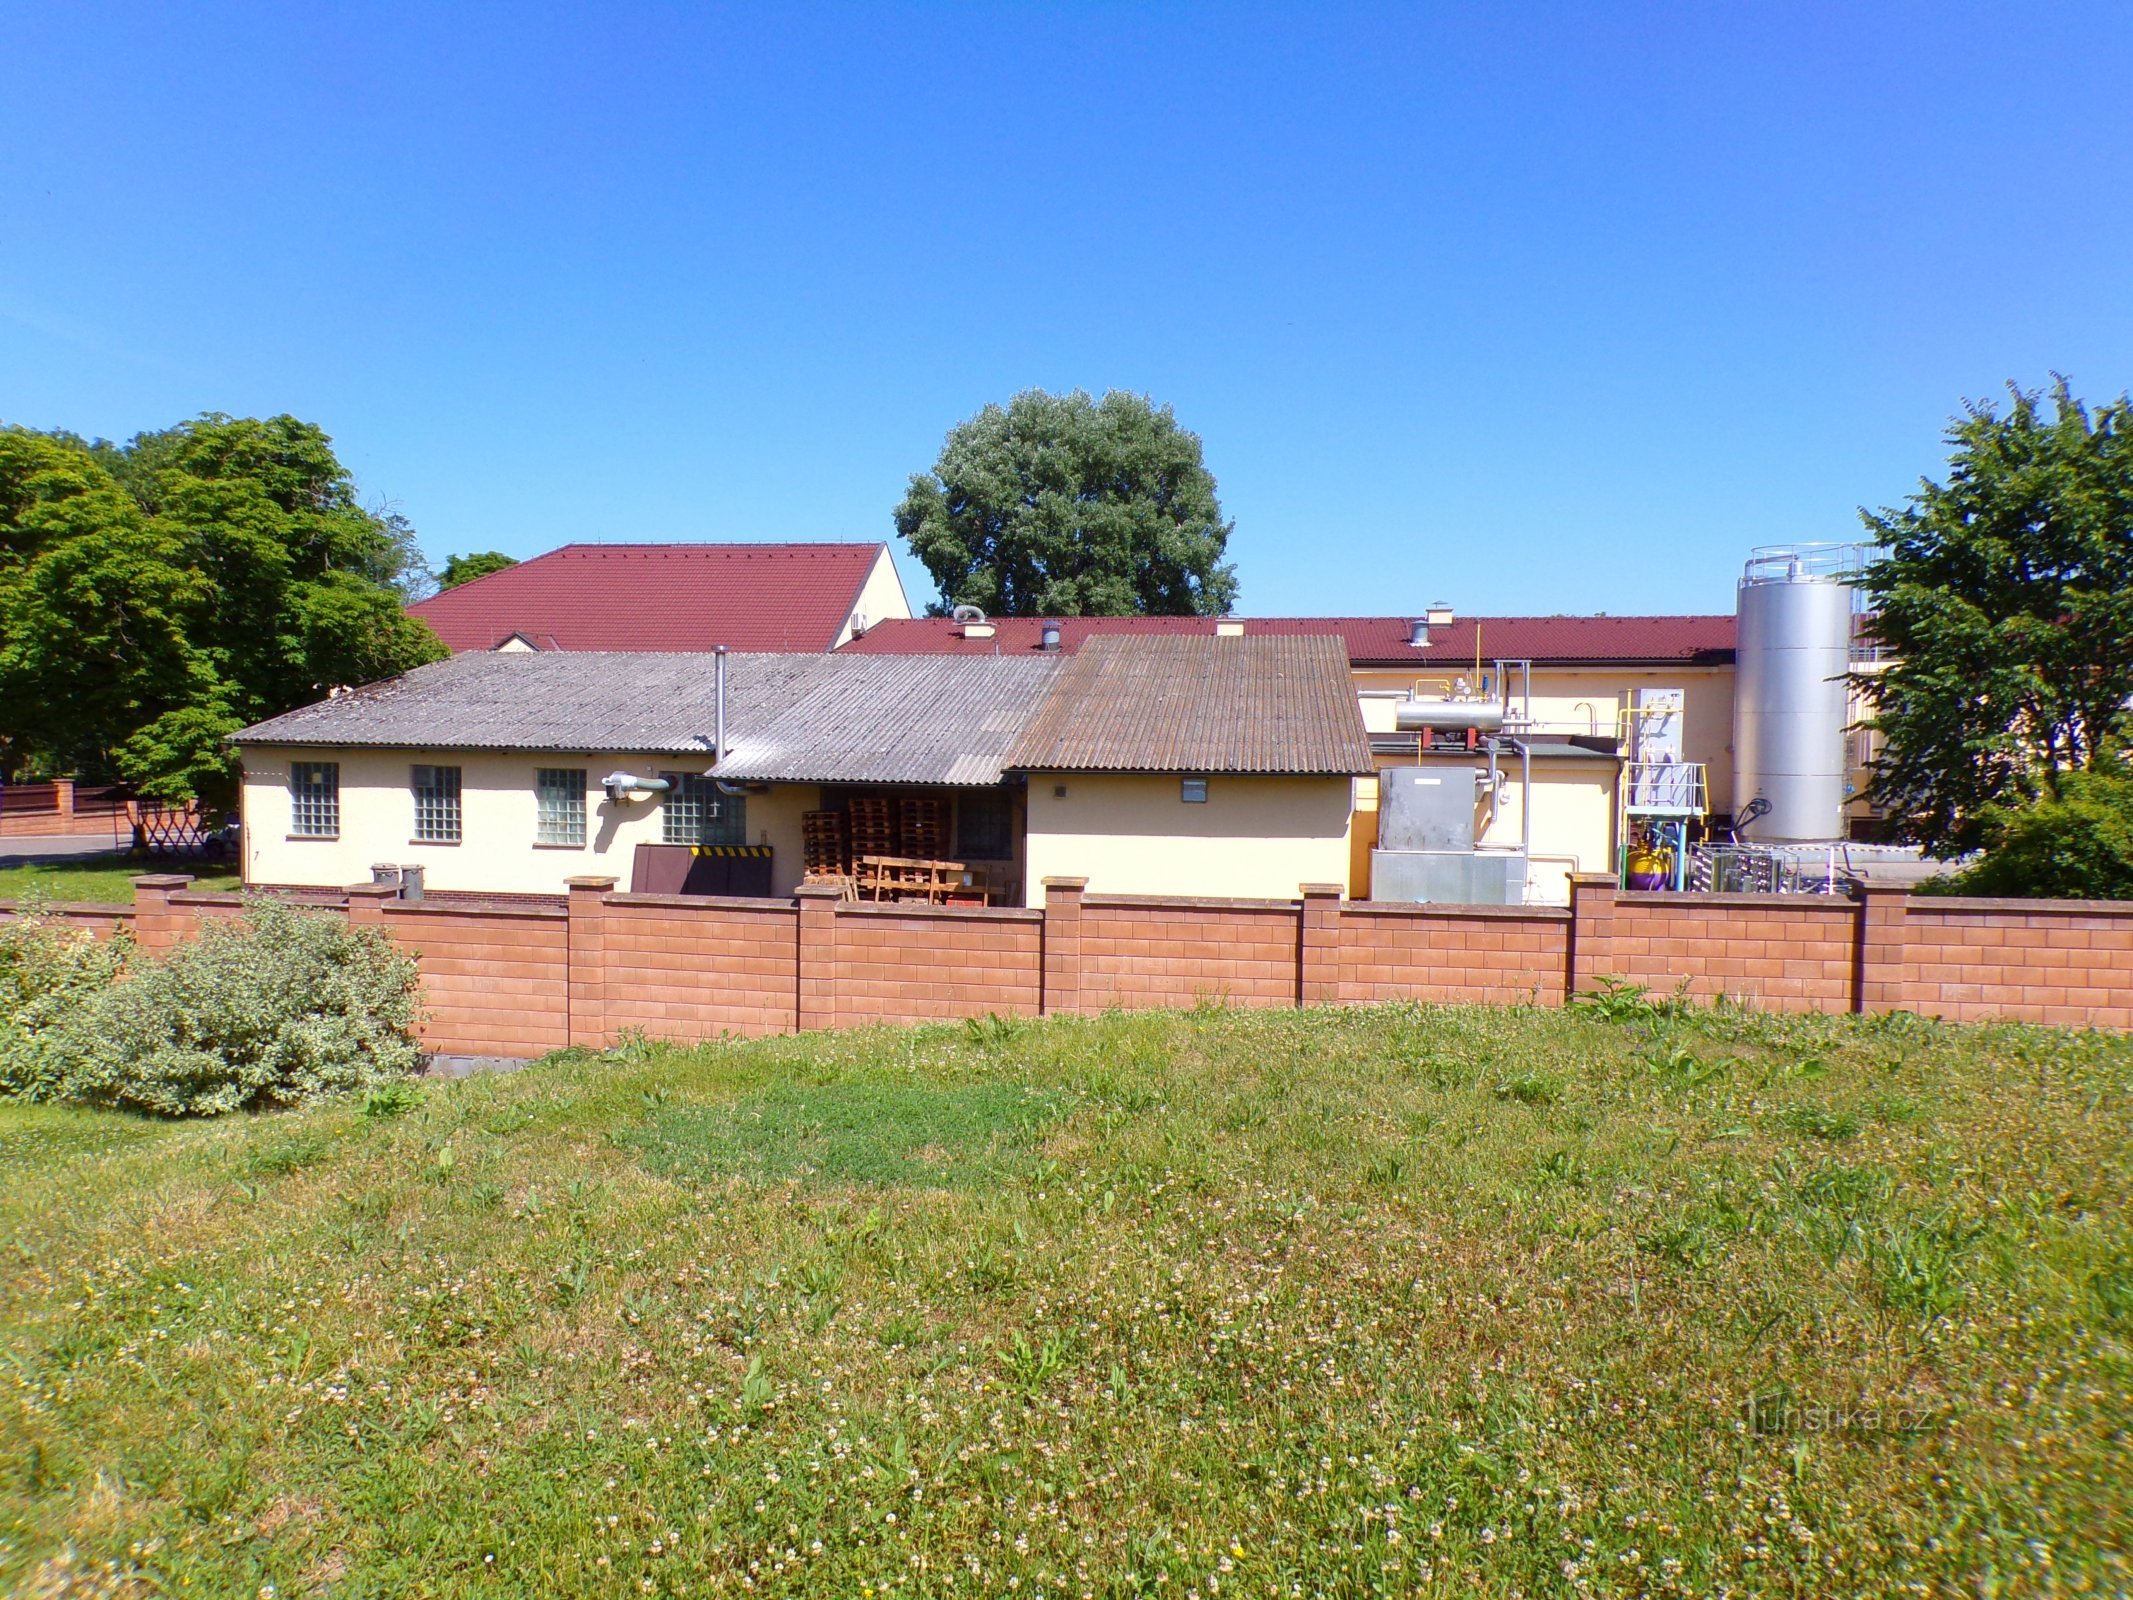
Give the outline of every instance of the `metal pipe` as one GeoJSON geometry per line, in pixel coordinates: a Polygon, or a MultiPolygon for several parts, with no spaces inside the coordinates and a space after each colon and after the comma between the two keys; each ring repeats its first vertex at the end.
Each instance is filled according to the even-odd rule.
{"type": "Polygon", "coordinates": [[[1521,781],[1521,854],[1530,855],[1532,824],[1532,809],[1531,754],[1529,746],[1521,739],[1504,735],[1504,741],[1520,752],[1522,760],[1521,781]]]}
{"type": "Polygon", "coordinates": [[[726,669],[727,646],[720,644],[714,648],[715,676],[715,703],[714,764],[723,761],[726,751],[726,669]]]}

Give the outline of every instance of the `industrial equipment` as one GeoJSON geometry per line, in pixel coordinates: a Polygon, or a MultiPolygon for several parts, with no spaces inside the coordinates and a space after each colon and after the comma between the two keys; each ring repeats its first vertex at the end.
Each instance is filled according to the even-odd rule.
{"type": "Polygon", "coordinates": [[[1757,548],[1745,566],[1737,591],[1734,803],[1737,811],[1759,797],[1769,805],[1748,836],[1757,844],[1841,839],[1845,833],[1847,686],[1853,628],[1854,593],[1850,578],[1861,562],[1856,545],[1825,544],[1757,548]]]}

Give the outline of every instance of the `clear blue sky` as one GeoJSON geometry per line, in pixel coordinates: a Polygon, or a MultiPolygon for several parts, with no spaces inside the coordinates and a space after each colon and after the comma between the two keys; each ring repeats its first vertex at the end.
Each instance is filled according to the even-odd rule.
{"type": "MultiPolygon", "coordinates": [[[[570,539],[893,538],[889,509],[956,420],[1023,387],[1127,387],[1172,403],[1218,475],[1247,612],[1405,612],[1442,597],[1471,612],[1727,610],[1742,553],[1757,542],[1851,537],[1857,505],[1894,502],[1941,459],[1940,428],[1961,400],[2064,370],[2092,398],[2133,384],[2133,5],[1851,4],[815,7],[10,5],[0,97],[0,420],[122,438],[203,411],[292,412],[326,426],[365,490],[411,517],[431,555],[493,547],[524,556],[570,539]]],[[[931,589],[904,555],[914,602],[931,589]]]]}

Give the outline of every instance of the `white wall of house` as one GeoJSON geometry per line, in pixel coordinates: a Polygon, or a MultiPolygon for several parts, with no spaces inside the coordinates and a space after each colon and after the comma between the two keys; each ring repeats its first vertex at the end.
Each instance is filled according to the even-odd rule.
{"type": "MultiPolygon", "coordinates": [[[[247,746],[242,791],[245,878],[248,883],[332,887],[369,881],[374,863],[421,864],[432,890],[492,893],[561,893],[569,876],[608,875],[629,889],[636,844],[663,842],[663,799],[646,797],[619,804],[607,800],[599,784],[611,772],[704,771],[701,759],[590,753],[566,754],[247,746]],[[585,842],[579,845],[538,844],[535,775],[538,768],[582,769],[586,773],[585,842]],[[414,839],[413,765],[457,766],[461,773],[461,840],[456,845],[414,839]],[[328,761],[338,763],[340,827],[334,838],[295,837],[290,782],[291,762],[328,761]]],[[[819,803],[814,786],[782,785],[744,797],[747,843],[772,845],[772,893],[790,894],[803,874],[800,814],[819,803]]]]}
{"type": "Polygon", "coordinates": [[[1045,876],[1085,876],[1090,892],[1294,899],[1302,882],[1346,883],[1353,785],[1348,777],[1208,776],[1205,802],[1183,801],[1181,777],[1031,773],[1028,786],[1026,899],[1041,905],[1045,876]]]}
{"type": "Polygon", "coordinates": [[[885,619],[909,618],[913,613],[888,547],[883,545],[852,609],[845,619],[832,648],[842,646],[856,635],[855,621],[870,626],[885,619]]]}

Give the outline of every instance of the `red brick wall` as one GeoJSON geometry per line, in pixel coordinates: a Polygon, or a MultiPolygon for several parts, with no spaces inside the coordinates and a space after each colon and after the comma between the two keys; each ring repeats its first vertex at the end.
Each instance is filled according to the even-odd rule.
{"type": "Polygon", "coordinates": [[[486,911],[386,901],[380,908],[382,926],[395,943],[415,955],[422,972],[426,1016],[420,1034],[428,1047],[447,1054],[537,1056],[570,1043],[567,1009],[566,914],[552,911],[486,911]]]}
{"type": "Polygon", "coordinates": [[[2076,1026],[2133,1030],[2133,908],[1920,897],[1907,902],[1899,1004],[1907,1009],[1964,1021],[2009,1017],[2076,1026]]]}
{"type": "Polygon", "coordinates": [[[963,1018],[987,1014],[1036,1015],[1042,1004],[1042,912],[839,904],[835,917],[837,1020],[842,1025],[963,1018]]]}
{"type": "Polygon", "coordinates": [[[1852,900],[1828,896],[1726,896],[1623,893],[1617,899],[1608,973],[1666,995],[1686,982],[1687,993],[1705,1000],[1724,996],[1754,1008],[1787,1011],[1850,1011],[1853,1007],[1857,906],[1852,900]]]}
{"type": "Polygon", "coordinates": [[[1564,994],[1571,913],[1537,908],[1429,908],[1384,904],[1343,906],[1338,922],[1337,998],[1344,1003],[1414,1001],[1559,1004],[1564,994]]]}
{"type": "Polygon", "coordinates": [[[1298,908],[1285,902],[1160,900],[1120,896],[1086,896],[1081,907],[1081,1009],[1187,1007],[1206,1001],[1245,1005],[1293,1005],[1297,1002],[1300,940],[1298,908]]]}
{"type": "Polygon", "coordinates": [[[699,1038],[730,1032],[748,1035],[791,1032],[795,1028],[796,914],[791,903],[678,897],[615,895],[605,907],[605,999],[609,1032],[628,1025],[662,1037],[699,1038]]]}
{"type": "MultiPolygon", "coordinates": [[[[405,904],[368,885],[345,892],[350,920],[378,925],[419,957],[429,1011],[424,1038],[443,1053],[535,1055],[571,1042],[605,1045],[624,1027],[672,1038],[972,1016],[1191,1005],[1206,1000],[1252,1005],[1410,1000],[1555,1003],[1608,977],[1778,1010],[1909,1010],[1961,1020],[2002,1017],[2133,1030],[2133,905],[1926,899],[1868,887],[1855,898],[1623,894],[1608,878],[1578,878],[1571,910],[1340,903],[1326,885],[1293,902],[1087,897],[1079,880],[1054,880],[1045,911],[854,905],[812,892],[795,901],[613,895],[610,878],[576,879],[565,910],[405,904]]],[[[127,925],[150,956],[192,936],[202,919],[238,913],[236,897],[190,893],[180,875],[140,877],[135,907],[66,907],[69,917],[103,931],[127,925]]]]}

